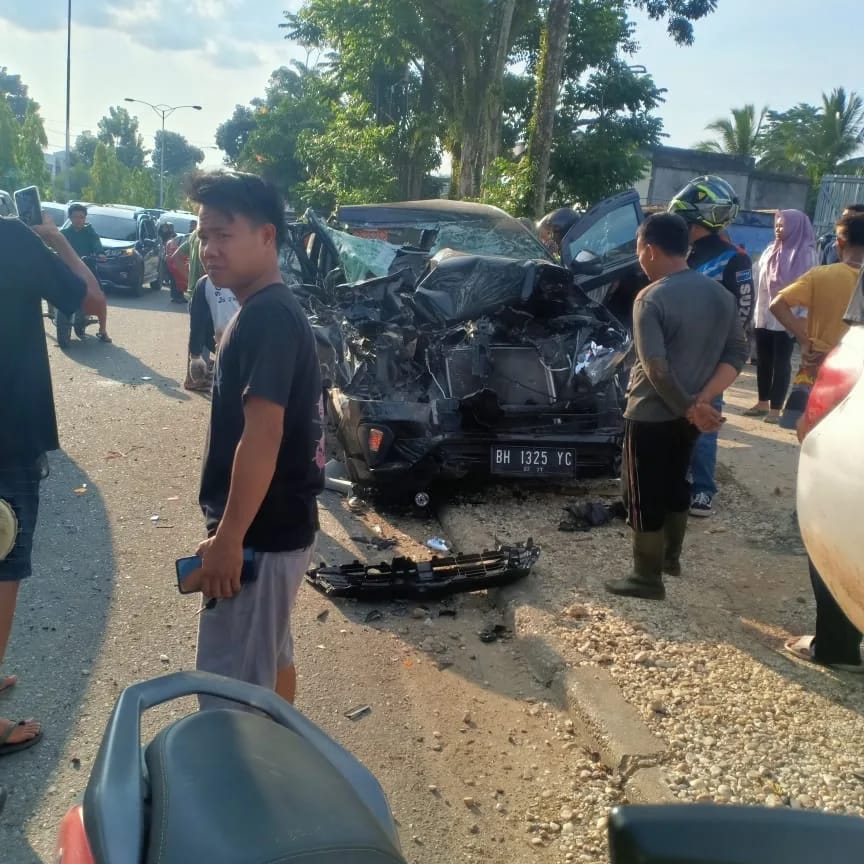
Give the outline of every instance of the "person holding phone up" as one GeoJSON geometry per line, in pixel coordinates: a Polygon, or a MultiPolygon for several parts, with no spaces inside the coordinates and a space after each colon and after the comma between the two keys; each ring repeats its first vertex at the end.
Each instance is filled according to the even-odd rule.
{"type": "MultiPolygon", "coordinates": [[[[11,630],[21,581],[31,575],[31,554],[38,509],[40,481],[47,475],[46,453],[59,448],[58,435],[42,309],[43,298],[69,316],[82,307],[87,314],[104,315],[105,298],[96,279],[48,216],[41,225],[29,227],[18,218],[0,217],[0,294],[3,298],[3,312],[0,316],[0,477],[0,661],[1,665],[11,630]]],[[[0,757],[31,746],[41,738],[41,725],[34,720],[15,721],[0,717],[0,757]]],[[[17,684],[16,675],[0,676],[0,692],[17,684]]]]}

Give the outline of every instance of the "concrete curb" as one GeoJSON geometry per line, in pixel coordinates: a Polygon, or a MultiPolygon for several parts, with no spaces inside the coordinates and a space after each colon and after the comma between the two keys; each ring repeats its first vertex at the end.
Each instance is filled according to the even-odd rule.
{"type": "MultiPolygon", "coordinates": [[[[543,634],[552,623],[552,616],[531,603],[532,582],[536,577],[532,575],[519,584],[489,592],[491,602],[504,613],[506,625],[513,631],[536,679],[547,686],[589,738],[606,765],[624,777],[628,800],[640,803],[669,803],[677,800],[664,781],[657,764],[666,751],[666,745],[650,731],[631,704],[627,702],[609,672],[598,666],[568,666],[561,653],[543,634]]],[[[457,509],[446,507],[439,511],[438,518],[446,536],[458,551],[475,551],[494,547],[494,539],[487,531],[473,532],[464,525],[457,509]]],[[[582,659],[572,648],[567,653],[582,659]]]]}

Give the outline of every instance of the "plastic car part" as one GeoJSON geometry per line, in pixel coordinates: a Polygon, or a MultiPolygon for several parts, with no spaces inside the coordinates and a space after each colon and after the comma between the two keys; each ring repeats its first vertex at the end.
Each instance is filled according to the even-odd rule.
{"type": "Polygon", "coordinates": [[[366,565],[356,560],[349,564],[330,566],[323,563],[307,572],[306,579],[314,587],[331,597],[376,598],[397,598],[426,597],[468,592],[507,585],[527,576],[539,557],[541,550],[530,537],[525,544],[503,545],[492,551],[443,557],[434,556],[430,560],[417,562],[408,557],[396,557],[388,564],[366,565]]]}

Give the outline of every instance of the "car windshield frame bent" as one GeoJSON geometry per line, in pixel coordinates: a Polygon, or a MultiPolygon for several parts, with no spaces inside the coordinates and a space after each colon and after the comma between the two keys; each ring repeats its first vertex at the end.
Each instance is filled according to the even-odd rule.
{"type": "Polygon", "coordinates": [[[87,220],[101,239],[133,243],[138,240],[138,227],[136,219],[107,213],[92,213],[88,214],[87,220]],[[122,227],[126,232],[120,231],[122,227]]]}

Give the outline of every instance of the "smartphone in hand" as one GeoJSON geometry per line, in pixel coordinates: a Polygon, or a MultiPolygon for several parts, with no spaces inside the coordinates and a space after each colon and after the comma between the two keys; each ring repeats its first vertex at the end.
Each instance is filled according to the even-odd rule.
{"type": "MultiPolygon", "coordinates": [[[[177,578],[178,589],[181,594],[188,594],[200,592],[200,571],[203,563],[199,556],[189,556],[177,560],[175,565],[177,578]]],[[[244,549],[244,555],[241,573],[241,585],[252,583],[257,580],[257,571],[255,565],[255,552],[251,549],[244,549]]]]}
{"type": "Polygon", "coordinates": [[[43,221],[41,203],[37,186],[29,186],[14,192],[14,199],[19,219],[27,225],[32,227],[33,226],[41,225],[43,221]]]}

